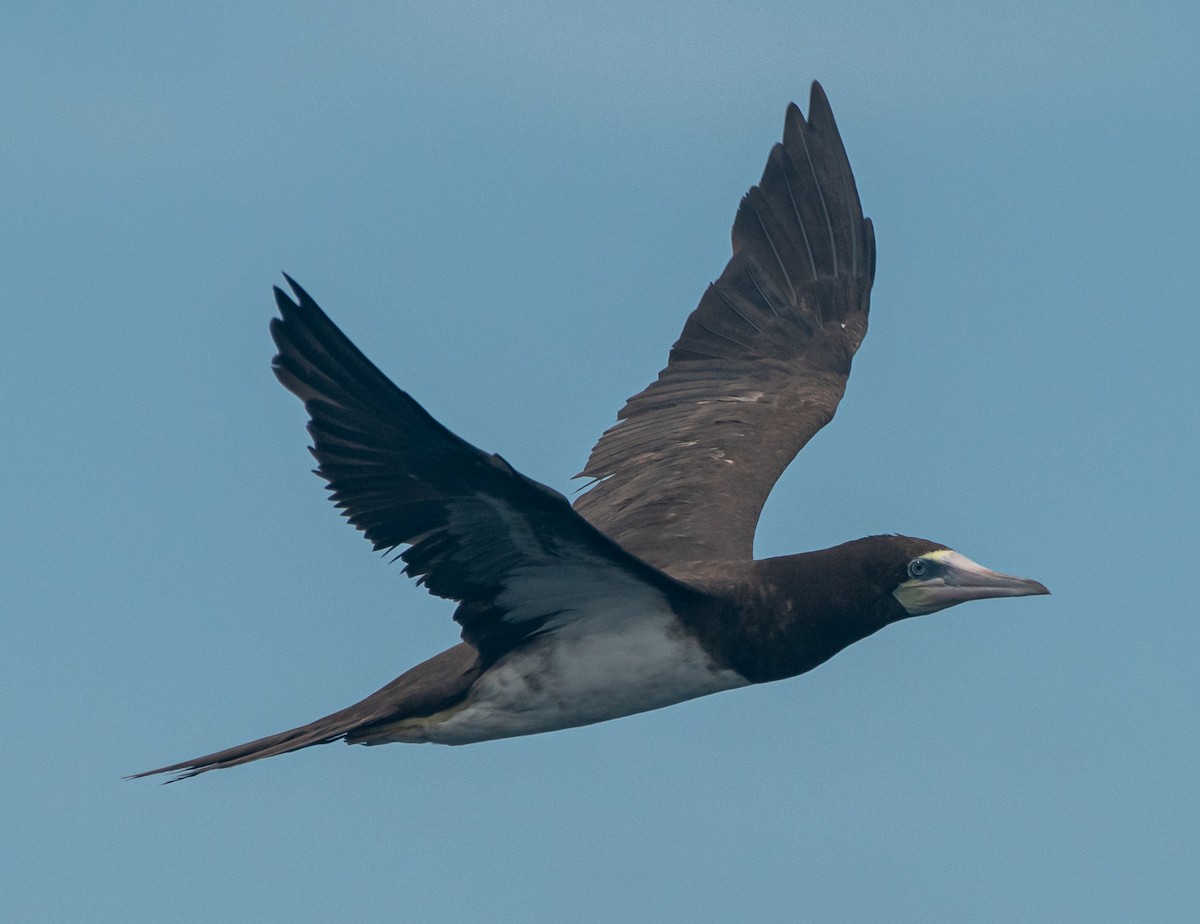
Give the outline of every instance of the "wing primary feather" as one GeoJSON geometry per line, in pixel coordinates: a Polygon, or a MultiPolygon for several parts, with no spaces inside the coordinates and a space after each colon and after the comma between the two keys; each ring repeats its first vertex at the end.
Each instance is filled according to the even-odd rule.
{"type": "Polygon", "coordinates": [[[798,206],[787,171],[783,170],[781,175],[788,193],[789,202],[801,233],[809,263],[811,276],[814,280],[818,278],[817,266],[806,227],[798,206]]]}
{"type": "MultiPolygon", "coordinates": [[[[839,264],[836,239],[824,192],[821,185],[813,159],[806,130],[802,129],[799,134],[806,160],[813,183],[825,220],[831,246],[832,264],[832,274],[837,277],[839,264]]],[[[812,113],[810,103],[810,121],[812,113]]]]}
{"type": "MultiPolygon", "coordinates": [[[[832,158],[842,190],[841,200],[846,212],[846,227],[850,237],[849,246],[851,254],[851,275],[859,274],[859,252],[862,246],[861,239],[863,232],[860,226],[861,209],[848,160],[843,150],[840,155],[832,158]]],[[[821,136],[837,141],[840,136],[830,103],[820,84],[814,81],[810,94],[809,123],[821,136]]]]}
{"type": "Polygon", "coordinates": [[[759,283],[752,269],[747,265],[746,270],[746,274],[766,304],[777,318],[782,316],[772,300],[763,289],[759,283]]]}
{"type": "Polygon", "coordinates": [[[699,326],[706,331],[745,350],[750,350],[749,345],[721,331],[715,329],[699,321],[699,326]]]}
{"type": "Polygon", "coordinates": [[[710,289],[714,289],[722,300],[734,314],[757,332],[762,335],[763,330],[737,308],[729,299],[719,286],[710,285],[710,289]]]}
{"type": "Polygon", "coordinates": [[[797,300],[796,288],[793,284],[783,259],[775,243],[759,209],[754,203],[750,202],[750,206],[753,210],[757,221],[767,242],[788,286],[792,303],[797,300]]]}

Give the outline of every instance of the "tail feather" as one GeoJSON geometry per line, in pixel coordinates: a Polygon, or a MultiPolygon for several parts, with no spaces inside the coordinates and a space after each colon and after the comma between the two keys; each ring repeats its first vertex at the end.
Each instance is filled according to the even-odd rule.
{"type": "Polygon", "coordinates": [[[481,670],[477,651],[466,643],[461,643],[411,669],[375,693],[358,703],[302,726],[199,757],[129,776],[125,779],[136,779],[163,773],[176,773],[168,783],[186,779],[211,770],[236,766],[264,758],[342,739],[357,729],[380,722],[393,722],[407,717],[430,715],[455,705],[465,697],[481,670]]]}
{"type": "Polygon", "coordinates": [[[352,707],[302,726],[199,757],[131,775],[125,779],[136,779],[163,773],[178,774],[166,782],[176,782],[210,770],[227,768],[316,745],[329,743],[345,737],[346,733],[360,724],[360,718],[350,714],[356,710],[352,707]]]}

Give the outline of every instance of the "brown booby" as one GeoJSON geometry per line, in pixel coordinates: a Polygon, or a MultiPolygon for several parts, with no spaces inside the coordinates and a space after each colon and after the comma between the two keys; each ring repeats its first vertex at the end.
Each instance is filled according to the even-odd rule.
{"type": "Polygon", "coordinates": [[[742,200],[733,224],[731,260],[694,309],[657,380],[631,399],[595,446],[581,475],[595,480],[573,505],[564,496],[452,434],[370,362],[291,278],[291,295],[274,289],[280,315],[270,326],[278,352],[272,366],[281,383],[304,402],[319,473],[344,516],[380,550],[400,549],[405,573],[435,595],[455,601],[463,642],[410,670],[355,705],[289,731],[137,775],[177,772],[177,779],[341,739],[349,743],[428,742],[462,744],[581,726],[670,705],[707,694],[801,674],[890,623],[976,599],[1049,593],[1041,583],[988,570],[940,543],[897,535],[873,536],[823,550],[755,561],[751,547],[760,510],[780,474],[813,435],[833,417],[865,331],[876,258],[872,223],[864,218],[852,172],[825,94],[814,82],[807,120],[793,103],[787,109],[782,142],[773,146],[762,179],[742,200]]]}

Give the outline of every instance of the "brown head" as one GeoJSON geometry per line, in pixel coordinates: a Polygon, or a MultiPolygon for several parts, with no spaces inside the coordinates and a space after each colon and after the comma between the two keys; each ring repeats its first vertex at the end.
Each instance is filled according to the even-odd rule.
{"type": "Polygon", "coordinates": [[[892,623],[911,617],[931,613],[971,600],[1050,593],[1040,582],[994,572],[937,542],[903,535],[865,537],[828,549],[753,562],[753,578],[742,585],[742,594],[733,593],[742,609],[741,644],[728,645],[736,654],[732,665],[752,681],[773,680],[807,671],[851,644],[892,623]]]}
{"type": "Polygon", "coordinates": [[[985,568],[965,556],[942,545],[925,540],[893,536],[879,538],[885,541],[879,553],[881,565],[889,569],[893,584],[891,594],[904,610],[905,616],[926,615],[967,601],[990,598],[1049,594],[1049,590],[1040,582],[1004,574],[985,568]]]}

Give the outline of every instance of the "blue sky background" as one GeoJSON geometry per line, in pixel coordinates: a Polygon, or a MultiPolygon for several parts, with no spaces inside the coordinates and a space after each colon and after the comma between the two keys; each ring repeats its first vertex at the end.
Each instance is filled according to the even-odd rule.
{"type": "Polygon", "coordinates": [[[5,483],[0,532],[0,916],[12,921],[458,921],[767,920],[1180,921],[1200,918],[1200,729],[1197,489],[1200,9],[1195,3],[917,3],[291,4],[7,3],[0,39],[0,465],[5,483]],[[783,477],[759,529],[759,555],[780,554],[890,530],[934,537],[991,566],[1045,580],[1054,597],[977,603],[887,629],[806,676],[586,729],[460,748],[327,746],[168,787],[119,777],[299,724],[354,701],[457,638],[449,605],[413,588],[336,515],[310,471],[301,407],[270,375],[270,285],[293,273],[376,362],[453,430],[562,491],[624,399],[650,381],[705,285],[722,270],[737,200],[758,177],[790,99],[805,104],[813,77],[828,88],[880,246],[871,328],[839,415],[783,477]]]}

